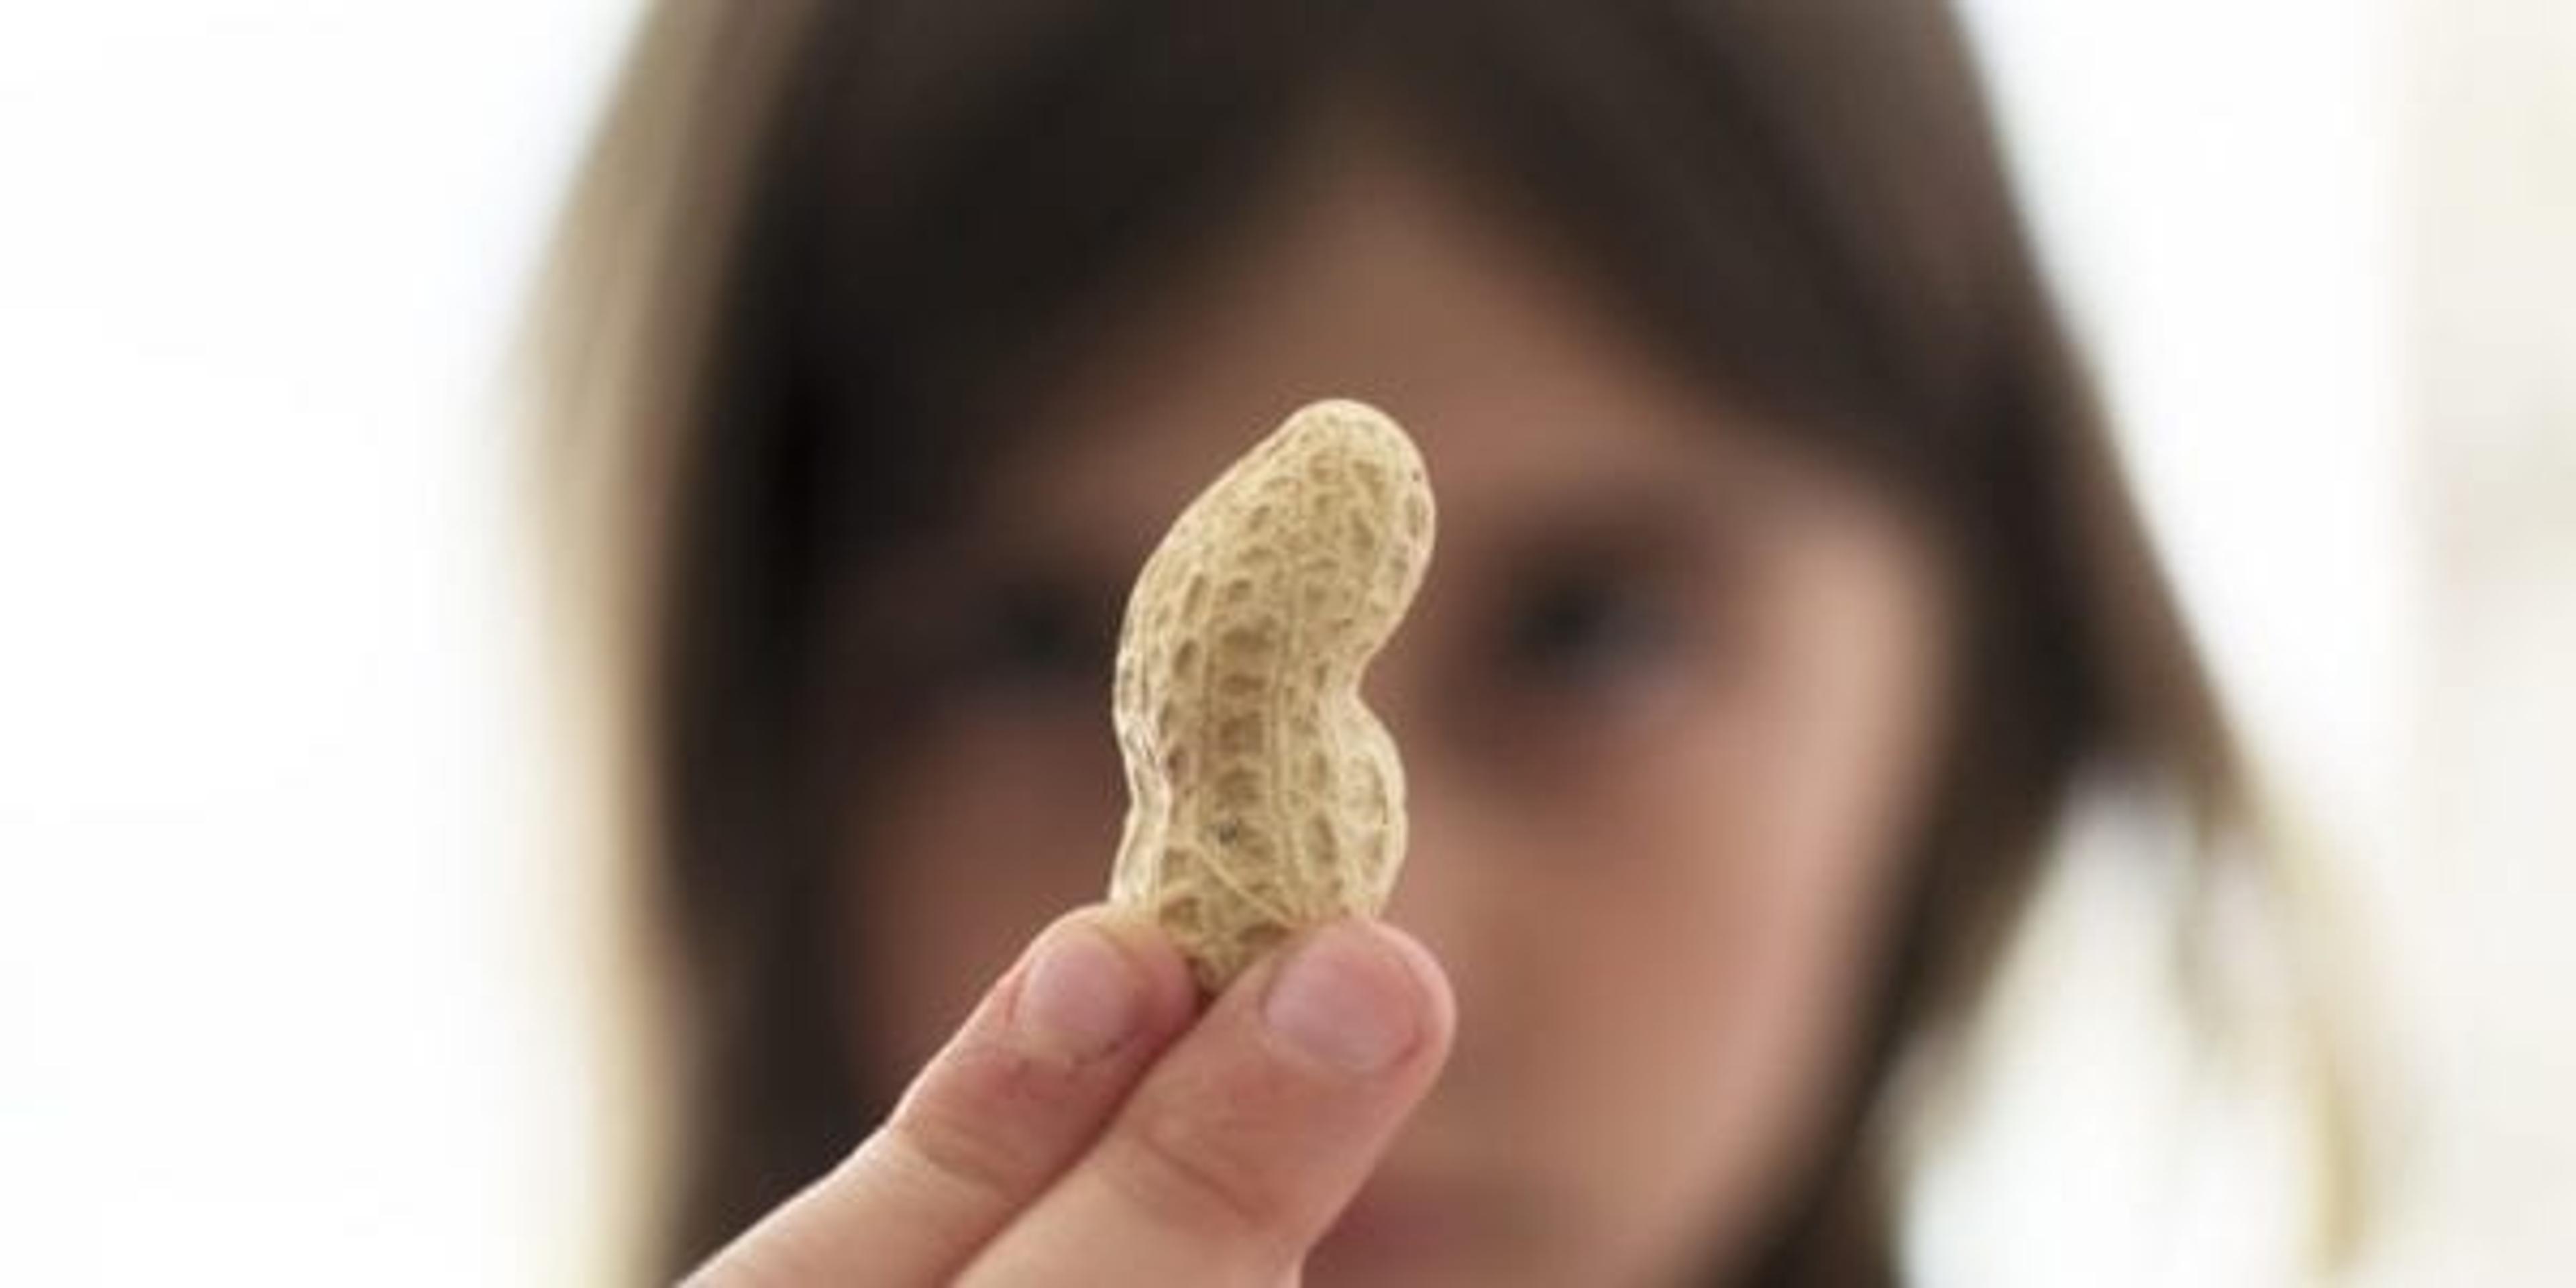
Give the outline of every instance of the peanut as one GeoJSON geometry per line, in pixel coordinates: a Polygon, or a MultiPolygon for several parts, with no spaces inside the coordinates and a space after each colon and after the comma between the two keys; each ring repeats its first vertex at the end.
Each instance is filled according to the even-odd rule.
{"type": "Polygon", "coordinates": [[[1298,410],[1190,502],[1144,565],[1127,606],[1116,661],[1112,711],[1131,797],[1111,883],[1111,902],[1150,915],[1171,933],[1210,992],[1219,990],[1263,951],[1306,925],[1384,908],[1406,846],[1405,778],[1396,744],[1358,693],[1364,670],[1401,621],[1423,577],[1433,544],[1434,506],[1419,452],[1392,419],[1356,401],[1326,400],[1298,410]]]}

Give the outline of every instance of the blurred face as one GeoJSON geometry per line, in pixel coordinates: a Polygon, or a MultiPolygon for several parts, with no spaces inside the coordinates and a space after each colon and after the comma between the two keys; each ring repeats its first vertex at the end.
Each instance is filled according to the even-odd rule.
{"type": "Polygon", "coordinates": [[[1257,231],[1193,286],[1135,309],[1084,342],[1070,376],[1040,392],[1025,447],[998,468],[980,514],[937,556],[925,627],[953,663],[850,822],[848,1043],[876,1087],[901,1083],[1026,937],[1062,908],[1102,897],[1124,802],[1107,712],[1108,656],[1126,587],[1160,532],[1201,484],[1296,405],[1329,394],[1376,402],[1418,436],[1440,501],[1439,549],[1415,612],[1371,674],[1370,699],[1402,743],[1412,789],[1412,848],[1388,917],[1419,935],[1447,964],[1459,998],[1459,1046],[1440,1087],[1309,1269],[1308,1284],[1657,1284],[1738,1252],[1768,1223],[1820,1144],[1847,1078],[1944,708],[1946,594],[1936,558],[1899,512],[1865,485],[1659,363],[1559,264],[1415,171],[1363,148],[1326,148],[1257,231]]]}

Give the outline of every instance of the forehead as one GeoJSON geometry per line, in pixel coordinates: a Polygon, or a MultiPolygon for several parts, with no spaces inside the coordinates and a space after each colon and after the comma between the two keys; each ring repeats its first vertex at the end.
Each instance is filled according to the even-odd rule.
{"type": "Polygon", "coordinates": [[[1556,255],[1398,152],[1344,141],[1297,168],[1271,211],[1197,280],[1128,308],[1078,344],[1058,383],[1024,402],[1030,422],[986,490],[986,527],[1047,544],[1139,555],[1196,490],[1295,407],[1324,396],[1354,397],[1383,407],[1417,437],[1440,494],[1444,544],[1494,526],[1489,520],[1709,481],[1760,489],[1763,477],[1798,468],[1781,442],[1752,432],[1716,393],[1674,372],[1629,331],[1630,321],[1556,255]]]}

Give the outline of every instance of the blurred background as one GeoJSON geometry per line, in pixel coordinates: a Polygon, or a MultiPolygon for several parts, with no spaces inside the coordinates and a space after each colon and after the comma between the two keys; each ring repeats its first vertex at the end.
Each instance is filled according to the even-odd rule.
{"type": "MultiPolygon", "coordinates": [[[[552,747],[501,365],[549,217],[636,12],[622,0],[454,0],[427,6],[285,0],[104,0],[0,8],[0,1218],[10,1279],[54,1283],[202,1281],[562,1284],[593,1272],[619,1119],[598,1059],[578,882],[553,846],[567,777],[552,747]]],[[[2364,1284],[2563,1284],[2576,1266],[2576,890],[2576,5],[2560,0],[1965,0],[2043,247],[2099,364],[2135,477],[2225,688],[2346,921],[2388,1190],[2364,1284]]],[[[2080,889],[2059,895],[2048,978],[2010,993],[2014,1061],[1972,1146],[1930,1176],[1912,1246],[1934,1284],[2051,1284],[2107,1260],[2147,1283],[2205,1283],[2264,1216],[2224,1148],[2199,1173],[2064,1186],[2066,1171],[2170,1130],[2147,1113],[2167,1075],[2106,992],[2124,968],[2080,889]]]]}

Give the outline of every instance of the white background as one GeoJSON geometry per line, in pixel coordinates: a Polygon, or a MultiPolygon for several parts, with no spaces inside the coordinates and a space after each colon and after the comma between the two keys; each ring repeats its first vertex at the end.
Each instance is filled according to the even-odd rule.
{"type": "MultiPolygon", "coordinates": [[[[562,1283],[589,1270],[599,1106],[543,833],[545,772],[508,443],[490,384],[547,217],[633,13],[614,0],[450,0],[433,6],[275,0],[100,0],[0,8],[0,1227],[9,1280],[562,1283]]],[[[2325,842],[2372,962],[2370,1014],[2405,1061],[2387,1070],[2405,1166],[2373,1283],[2562,1283],[2576,1261],[2576,934],[2576,757],[2576,246],[2576,7],[2540,0],[2175,0],[2160,5],[1971,0],[2038,228],[2103,371],[2145,497],[2227,688],[2291,806],[2325,842]]],[[[2010,1150],[1962,1183],[1933,1259],[1961,1282],[2044,1282],[2115,1234],[2032,1220],[2010,1150]]],[[[2164,1260],[2136,1281],[2183,1282],[2164,1260]]]]}

